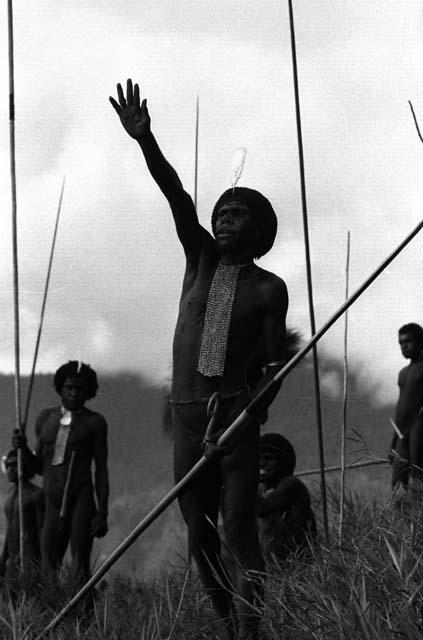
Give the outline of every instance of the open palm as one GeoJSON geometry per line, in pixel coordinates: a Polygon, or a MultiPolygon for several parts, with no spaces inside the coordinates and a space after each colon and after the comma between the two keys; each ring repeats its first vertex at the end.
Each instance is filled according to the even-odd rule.
{"type": "Polygon", "coordinates": [[[128,79],[127,84],[126,99],[121,84],[117,85],[118,102],[111,95],[109,99],[112,105],[119,117],[124,128],[131,137],[137,140],[143,137],[150,132],[150,117],[148,112],[146,98],[140,103],[139,84],[132,85],[132,79],[128,79]]]}

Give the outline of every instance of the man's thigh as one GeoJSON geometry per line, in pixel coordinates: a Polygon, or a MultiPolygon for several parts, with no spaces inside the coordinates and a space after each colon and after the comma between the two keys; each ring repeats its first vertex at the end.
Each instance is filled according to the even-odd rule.
{"type": "MultiPolygon", "coordinates": [[[[244,518],[255,518],[255,509],[259,476],[259,460],[260,428],[258,423],[252,421],[244,429],[234,443],[232,451],[228,456],[224,456],[221,461],[223,488],[223,498],[222,511],[223,517],[239,514],[244,518]]],[[[245,399],[241,398],[239,402],[235,402],[227,416],[227,423],[230,424],[239,414],[245,406],[245,399]]]]}
{"type": "MultiPolygon", "coordinates": [[[[174,439],[174,470],[175,482],[179,482],[192,468],[203,455],[202,443],[208,423],[206,403],[179,405],[172,407],[172,423],[174,439]]],[[[221,477],[219,465],[217,460],[212,460],[205,465],[185,488],[179,498],[179,503],[184,519],[188,522],[194,516],[206,514],[213,522],[217,521],[218,510],[221,487],[221,477]]]]}
{"type": "Polygon", "coordinates": [[[81,490],[72,507],[71,526],[70,540],[71,546],[71,551],[72,555],[79,554],[82,550],[82,553],[89,553],[92,546],[92,537],[90,533],[91,521],[96,511],[92,487],[88,485],[85,489],[81,490]]]}
{"type": "Polygon", "coordinates": [[[55,507],[46,498],[46,507],[44,521],[41,536],[41,547],[42,559],[50,564],[60,563],[65,553],[69,541],[70,529],[70,522],[67,520],[63,521],[60,517],[60,510],[55,507]]]}

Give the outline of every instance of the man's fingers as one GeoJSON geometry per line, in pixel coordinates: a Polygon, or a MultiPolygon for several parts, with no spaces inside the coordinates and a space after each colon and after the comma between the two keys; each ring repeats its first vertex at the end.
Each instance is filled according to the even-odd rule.
{"type": "Polygon", "coordinates": [[[133,104],[133,88],[132,81],[133,80],[129,79],[127,81],[127,102],[128,106],[132,106],[133,104]]]}
{"type": "Polygon", "coordinates": [[[138,110],[140,107],[140,97],[139,86],[136,82],[134,86],[133,101],[134,105],[138,110]]]}
{"type": "Polygon", "coordinates": [[[121,84],[119,82],[117,85],[117,90],[119,103],[123,110],[124,109],[125,109],[127,105],[122,88],[121,84]]]}
{"type": "Polygon", "coordinates": [[[118,115],[120,116],[122,109],[116,100],[111,96],[109,96],[109,100],[111,104],[115,110],[118,115]]]}

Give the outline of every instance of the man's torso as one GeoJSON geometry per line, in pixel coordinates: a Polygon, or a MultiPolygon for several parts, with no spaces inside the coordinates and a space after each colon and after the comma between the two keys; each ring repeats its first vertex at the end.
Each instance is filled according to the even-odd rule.
{"type": "Polygon", "coordinates": [[[249,357],[261,336],[263,313],[262,287],[264,283],[277,277],[251,263],[240,268],[239,277],[232,309],[227,346],[227,351],[223,378],[205,377],[197,371],[204,320],[210,286],[219,261],[219,257],[213,239],[205,231],[203,246],[197,261],[187,263],[174,339],[173,352],[174,369],[172,397],[176,400],[190,399],[210,396],[216,390],[226,393],[231,393],[246,386],[246,366],[249,357]]]}
{"type": "Polygon", "coordinates": [[[42,412],[38,438],[39,451],[43,461],[43,483],[46,497],[59,508],[62,499],[64,487],[66,483],[72,452],[74,453],[70,486],[70,495],[77,493],[80,489],[88,484],[92,484],[91,468],[94,452],[94,446],[93,439],[102,417],[98,414],[89,410],[84,407],[80,412],[74,414],[69,429],[63,463],[56,465],[52,465],[57,435],[60,427],[61,407],[56,407],[42,412]]]}
{"type": "Polygon", "coordinates": [[[395,420],[401,431],[405,431],[416,417],[423,405],[423,359],[409,365],[400,371],[398,380],[399,388],[399,397],[396,408],[395,420]]]}

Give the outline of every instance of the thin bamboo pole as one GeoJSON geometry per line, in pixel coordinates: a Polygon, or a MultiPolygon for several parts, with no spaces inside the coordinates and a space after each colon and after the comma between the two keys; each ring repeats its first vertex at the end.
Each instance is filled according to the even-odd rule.
{"type": "MultiPolygon", "coordinates": [[[[389,464],[388,460],[384,459],[375,459],[377,460],[372,460],[355,463],[344,465],[344,470],[354,469],[367,467],[371,466],[384,464],[387,465],[389,464]]],[[[294,475],[298,477],[302,477],[312,475],[316,475],[320,472],[320,468],[311,469],[300,471],[294,475]]],[[[325,468],[326,473],[339,471],[343,468],[339,465],[331,466],[325,468]]]]}
{"type": "MultiPolygon", "coordinates": [[[[310,250],[309,239],[307,206],[304,159],[302,136],[301,115],[298,76],[293,8],[292,5],[292,0],[288,0],[290,25],[292,59],[296,117],[299,161],[303,222],[307,279],[308,298],[311,334],[314,335],[316,330],[315,324],[312,279],[310,250]]],[[[316,412],[319,459],[321,470],[321,487],[324,531],[327,540],[329,535],[328,524],[327,498],[326,491],[323,434],[321,402],[319,371],[317,348],[313,345],[313,366],[316,412]]]]}
{"type": "Polygon", "coordinates": [[[423,141],[423,137],[420,131],[420,130],[416,115],[411,101],[409,99],[409,104],[412,114],[417,132],[419,138],[422,143],[423,141]]]}
{"type": "MultiPolygon", "coordinates": [[[[343,305],[339,308],[310,340],[274,377],[261,391],[257,396],[240,414],[220,437],[216,444],[220,447],[224,446],[237,432],[238,436],[257,413],[261,412],[267,403],[269,398],[287,376],[321,338],[345,312],[363,293],[382,272],[420,231],[423,227],[423,219],[417,226],[365,281],[343,305]]],[[[183,479],[165,496],[161,500],[133,530],[127,537],[104,561],[82,588],[34,640],[40,640],[58,624],[63,618],[98,582],[133,543],[148,527],[176,498],[185,487],[207,463],[208,461],[203,455],[183,479]]]]}
{"type": "Polygon", "coordinates": [[[197,94],[196,103],[196,115],[195,138],[195,156],[194,179],[194,204],[197,212],[198,192],[198,156],[199,134],[199,97],[197,94]]]}
{"type": "MultiPolygon", "coordinates": [[[[14,40],[13,17],[13,0],[8,0],[8,51],[9,73],[9,122],[10,156],[11,195],[12,205],[12,231],[13,277],[14,323],[14,347],[15,369],[15,429],[22,431],[21,412],[21,387],[20,364],[20,339],[19,316],[19,283],[18,260],[17,227],[16,167],[15,130],[15,103],[14,80],[14,40]]],[[[18,497],[19,519],[20,563],[21,571],[24,567],[24,536],[22,487],[23,483],[23,475],[22,452],[18,449],[18,497]]]]}
{"type": "Polygon", "coordinates": [[[40,343],[44,319],[46,305],[53,260],[57,234],[62,204],[65,182],[65,176],[62,182],[57,211],[54,230],[48,266],[40,317],[39,325],[37,335],[30,378],[27,395],[22,429],[25,430],[27,424],[33,387],[40,343]]]}
{"type": "MultiPolygon", "coordinates": [[[[343,406],[341,430],[341,462],[340,485],[339,527],[338,528],[338,545],[342,546],[343,522],[344,509],[345,487],[345,476],[346,442],[347,418],[348,390],[348,311],[346,311],[344,317],[344,372],[343,395],[343,406]]],[[[350,252],[350,231],[347,232],[347,250],[345,274],[345,299],[348,300],[349,292],[349,274],[350,252]]]]}

